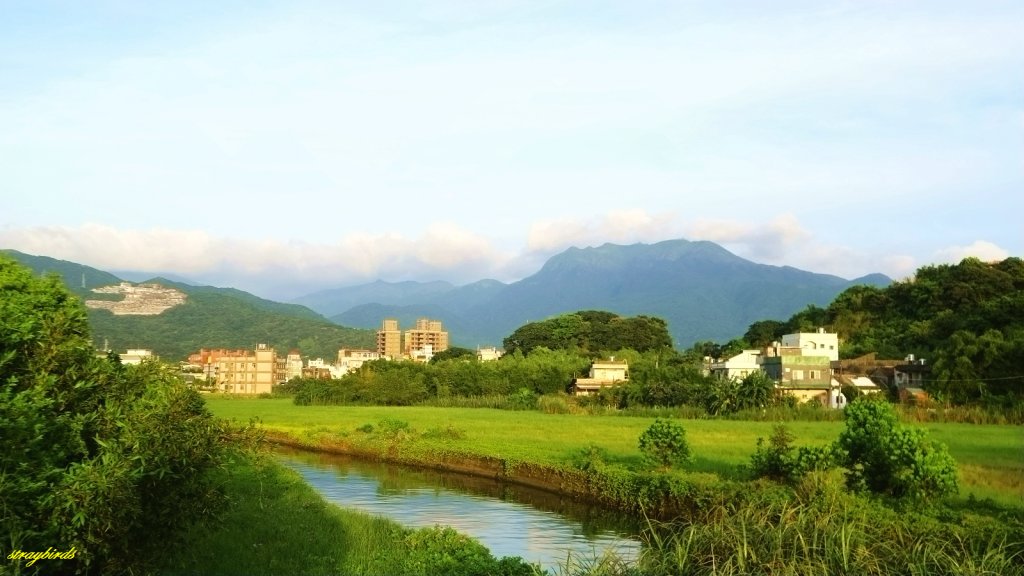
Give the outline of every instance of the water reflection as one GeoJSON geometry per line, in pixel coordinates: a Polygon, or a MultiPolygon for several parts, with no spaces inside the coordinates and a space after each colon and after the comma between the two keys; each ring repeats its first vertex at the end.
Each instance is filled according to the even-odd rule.
{"type": "Polygon", "coordinates": [[[297,471],[329,501],[351,508],[387,517],[407,526],[418,527],[448,525],[479,540],[497,556],[520,556],[552,570],[565,561],[570,552],[574,557],[592,557],[610,549],[629,559],[639,553],[639,542],[631,535],[637,533],[639,527],[621,515],[544,491],[483,478],[363,461],[352,458],[282,449],[279,454],[283,463],[297,471]]]}

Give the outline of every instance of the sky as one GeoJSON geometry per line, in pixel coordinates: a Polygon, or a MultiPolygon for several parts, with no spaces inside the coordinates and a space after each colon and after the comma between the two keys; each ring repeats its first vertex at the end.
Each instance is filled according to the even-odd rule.
{"type": "Polygon", "coordinates": [[[0,246],[113,270],[166,273],[283,300],[320,289],[382,280],[514,281],[535,273],[547,258],[568,248],[682,239],[714,241],[746,259],[852,278],[875,272],[906,279],[920,266],[958,261],[967,255],[991,260],[1024,254],[1024,1],[587,1],[182,1],[168,2],[0,0],[0,246]]]}

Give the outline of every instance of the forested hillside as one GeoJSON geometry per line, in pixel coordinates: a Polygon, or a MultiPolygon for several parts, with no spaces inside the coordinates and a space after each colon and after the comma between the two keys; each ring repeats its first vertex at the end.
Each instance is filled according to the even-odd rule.
{"type": "Polygon", "coordinates": [[[911,353],[932,367],[927,389],[933,394],[958,403],[987,397],[1024,394],[1024,260],[1015,257],[988,264],[970,257],[955,265],[935,265],[920,268],[913,278],[886,287],[854,286],[841,293],[827,308],[809,307],[784,322],[770,320],[754,323],[743,338],[747,345],[762,345],[787,333],[822,326],[839,333],[842,357],[854,357],[874,351],[881,358],[902,358],[911,353]]]}

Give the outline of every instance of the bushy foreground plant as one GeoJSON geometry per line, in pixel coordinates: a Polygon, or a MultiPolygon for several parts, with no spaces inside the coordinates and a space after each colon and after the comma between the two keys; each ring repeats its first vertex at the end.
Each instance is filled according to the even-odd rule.
{"type": "Polygon", "coordinates": [[[538,570],[535,566],[528,564],[518,557],[504,557],[497,560],[485,546],[449,527],[436,526],[417,530],[406,536],[405,541],[408,554],[404,559],[403,573],[412,576],[417,575],[430,576],[441,574],[456,576],[474,576],[484,574],[499,576],[533,576],[538,570]]]}
{"type": "Polygon", "coordinates": [[[791,444],[795,437],[784,425],[778,425],[773,429],[773,433],[766,446],[763,438],[758,438],[756,452],[751,456],[750,473],[755,478],[767,478],[783,482],[795,482],[812,470],[824,470],[835,466],[833,446],[823,447],[799,447],[795,451],[791,444]]]}
{"type": "Polygon", "coordinates": [[[958,488],[957,470],[955,461],[944,446],[927,439],[925,431],[900,424],[895,410],[889,403],[878,401],[856,401],[845,409],[846,425],[837,442],[841,463],[847,470],[847,483],[851,488],[897,497],[932,498],[956,493],[958,488]]]}
{"type": "Polygon", "coordinates": [[[667,469],[674,464],[684,464],[690,459],[690,449],[685,437],[685,429],[680,425],[667,420],[657,419],[639,438],[639,449],[647,461],[653,464],[667,469]]]}
{"type": "Polygon", "coordinates": [[[169,543],[189,523],[213,510],[218,497],[206,474],[226,458],[224,439],[232,433],[209,413],[200,397],[157,363],[123,367],[115,356],[97,359],[90,343],[85,309],[55,278],[40,279],[4,257],[0,257],[0,529],[5,535],[0,544],[4,559],[14,550],[30,551],[75,548],[75,559],[51,563],[43,570],[113,573],[135,570],[146,561],[147,551],[169,543]]]}

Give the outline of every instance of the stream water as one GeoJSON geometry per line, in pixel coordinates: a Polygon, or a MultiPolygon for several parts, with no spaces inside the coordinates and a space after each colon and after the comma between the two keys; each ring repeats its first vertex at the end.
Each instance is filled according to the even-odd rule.
{"type": "Polygon", "coordinates": [[[342,506],[389,518],[409,527],[449,526],[480,541],[496,556],[517,556],[555,572],[571,556],[578,561],[599,557],[606,550],[612,550],[626,558],[635,558],[641,545],[634,535],[639,532],[639,525],[622,515],[544,491],[477,477],[360,460],[348,457],[281,449],[278,453],[282,463],[298,472],[329,501],[342,506]]]}

